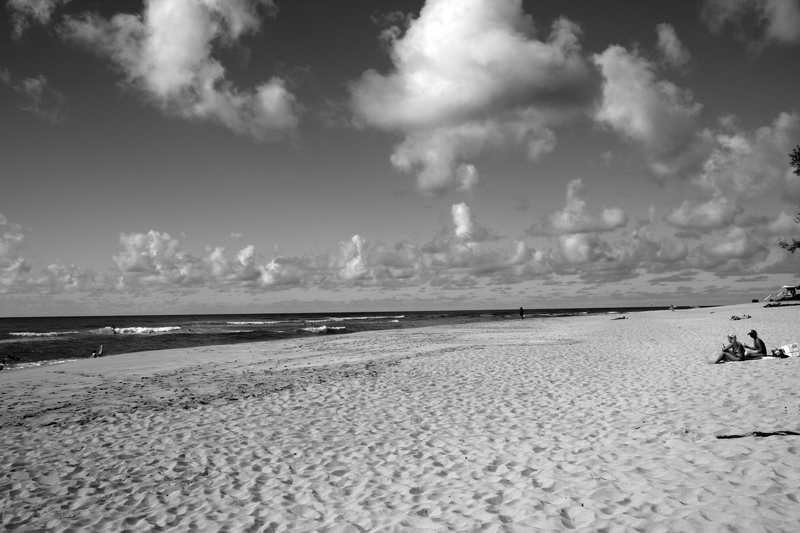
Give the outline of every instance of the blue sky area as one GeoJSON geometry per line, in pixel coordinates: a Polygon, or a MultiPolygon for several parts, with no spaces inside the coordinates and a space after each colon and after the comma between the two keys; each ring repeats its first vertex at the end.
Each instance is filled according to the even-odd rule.
{"type": "Polygon", "coordinates": [[[799,235],[800,177],[791,172],[788,154],[800,139],[800,0],[673,1],[363,0],[340,2],[261,0],[150,0],[143,2],[100,2],[76,0],[8,0],[0,16],[0,316],[508,308],[721,304],[761,299],[780,285],[799,282],[800,256],[777,248],[778,241],[799,235]]]}

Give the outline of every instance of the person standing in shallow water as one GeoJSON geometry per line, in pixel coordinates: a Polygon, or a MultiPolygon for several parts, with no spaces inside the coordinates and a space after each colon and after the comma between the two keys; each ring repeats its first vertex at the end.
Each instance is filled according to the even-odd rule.
{"type": "Polygon", "coordinates": [[[520,319],[524,319],[524,311],[523,307],[520,307],[519,309],[519,313],[520,319]]]}

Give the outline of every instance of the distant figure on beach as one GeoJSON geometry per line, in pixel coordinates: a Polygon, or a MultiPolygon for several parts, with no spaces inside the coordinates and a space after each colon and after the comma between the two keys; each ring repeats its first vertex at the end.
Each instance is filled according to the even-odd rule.
{"type": "Polygon", "coordinates": [[[91,358],[94,358],[99,357],[103,355],[103,346],[101,343],[98,350],[93,350],[92,353],[91,358]]]}
{"type": "Polygon", "coordinates": [[[762,339],[759,338],[756,330],[751,330],[748,334],[753,340],[753,346],[744,345],[747,350],[746,355],[749,357],[758,358],[763,357],[767,355],[767,350],[765,344],[762,339]]]}
{"type": "Polygon", "coordinates": [[[745,357],[745,349],[743,345],[738,342],[735,334],[728,334],[728,344],[723,346],[722,351],[714,362],[715,363],[720,363],[736,361],[742,361],[745,357]]]}
{"type": "Polygon", "coordinates": [[[524,319],[524,311],[523,307],[520,307],[519,309],[519,313],[520,319],[524,319]]]}

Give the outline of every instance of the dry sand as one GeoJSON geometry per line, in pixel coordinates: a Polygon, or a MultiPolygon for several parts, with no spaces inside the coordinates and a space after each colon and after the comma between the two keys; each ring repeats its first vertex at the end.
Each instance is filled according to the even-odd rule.
{"type": "Polygon", "coordinates": [[[713,365],[708,362],[732,330],[742,339],[755,327],[770,348],[800,339],[800,307],[770,308],[749,304],[729,307],[636,313],[618,321],[611,315],[558,318],[354,334],[337,337],[132,354],[0,374],[0,528],[9,531],[446,531],[797,531],[800,517],[800,423],[800,359],[774,359],[713,365]],[[751,319],[731,322],[731,315],[752,315],[751,319]]]}

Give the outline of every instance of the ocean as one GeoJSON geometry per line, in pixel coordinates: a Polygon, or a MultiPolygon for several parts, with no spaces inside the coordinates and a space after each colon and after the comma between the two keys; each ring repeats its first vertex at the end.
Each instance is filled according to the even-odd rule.
{"type": "MultiPolygon", "coordinates": [[[[344,334],[361,331],[395,329],[489,321],[519,319],[518,310],[503,310],[382,312],[348,313],[284,314],[157,315],[69,317],[0,318],[0,364],[7,370],[60,363],[89,357],[102,346],[102,356],[164,349],[275,340],[289,338],[344,334]]],[[[649,307],[622,307],[614,308],[557,309],[525,310],[525,319],[545,319],[549,317],[587,314],[632,312],[665,308],[649,307]]]]}

